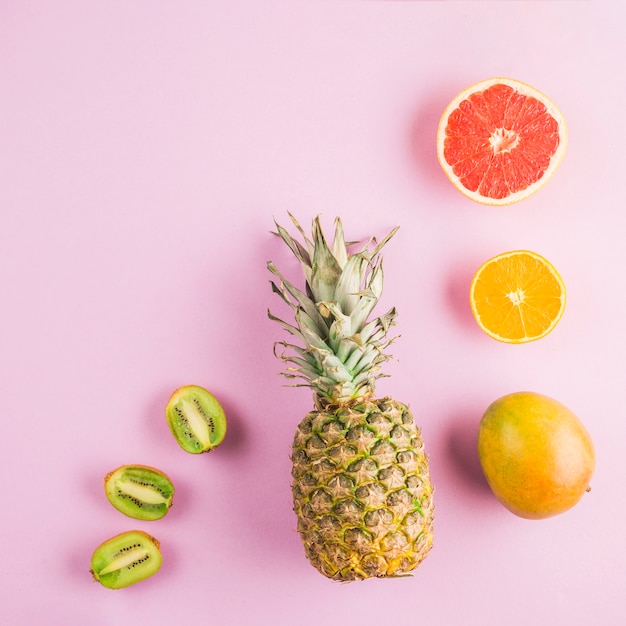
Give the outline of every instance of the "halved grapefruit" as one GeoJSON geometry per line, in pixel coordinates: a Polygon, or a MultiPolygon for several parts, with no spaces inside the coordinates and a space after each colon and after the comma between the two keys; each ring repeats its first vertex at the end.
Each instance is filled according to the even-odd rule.
{"type": "Polygon", "coordinates": [[[506,205],[522,200],[543,186],[556,169],[565,151],[567,140],[566,124],[558,108],[544,95],[532,87],[519,81],[507,78],[491,78],[472,85],[457,95],[445,110],[441,118],[437,135],[437,155],[442,168],[455,186],[469,198],[486,205],[506,205]]]}

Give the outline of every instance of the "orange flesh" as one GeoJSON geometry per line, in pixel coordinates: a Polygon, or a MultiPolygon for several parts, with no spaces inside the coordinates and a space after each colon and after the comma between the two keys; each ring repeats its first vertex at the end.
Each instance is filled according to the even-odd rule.
{"type": "Polygon", "coordinates": [[[527,253],[520,252],[510,255],[506,255],[484,265],[474,282],[471,297],[474,310],[482,327],[498,338],[511,341],[523,341],[542,336],[550,330],[562,315],[564,304],[564,288],[561,280],[543,261],[527,253]]]}
{"type": "Polygon", "coordinates": [[[525,95],[504,84],[496,84],[483,91],[474,93],[460,103],[447,120],[444,157],[463,186],[469,190],[490,198],[501,199],[525,189],[542,178],[559,146],[559,124],[546,109],[545,105],[534,97],[525,95]]]}

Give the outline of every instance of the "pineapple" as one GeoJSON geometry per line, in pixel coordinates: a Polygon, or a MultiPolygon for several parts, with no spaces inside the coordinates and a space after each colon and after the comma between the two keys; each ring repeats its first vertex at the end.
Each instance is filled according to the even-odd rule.
{"type": "Polygon", "coordinates": [[[373,238],[353,253],[345,242],[341,220],[337,217],[332,247],[327,243],[318,217],[313,220],[311,241],[291,214],[304,245],[277,224],[278,234],[300,262],[306,279],[305,293],[286,280],[271,261],[267,267],[277,278],[271,288],[294,310],[295,326],[268,313],[270,318],[280,323],[301,345],[277,341],[274,353],[287,364],[283,374],[313,389],[315,407],[298,425],[292,448],[292,488],[294,509],[307,558],[318,571],[332,579],[346,581],[376,577],[397,576],[415,569],[430,551],[433,539],[433,490],[421,435],[407,406],[390,398],[377,399],[374,394],[375,380],[382,376],[379,365],[391,357],[384,352],[392,340],[386,336],[396,317],[395,308],[369,322],[368,317],[382,294],[383,275],[380,251],[397,229],[379,243],[373,238]]]}

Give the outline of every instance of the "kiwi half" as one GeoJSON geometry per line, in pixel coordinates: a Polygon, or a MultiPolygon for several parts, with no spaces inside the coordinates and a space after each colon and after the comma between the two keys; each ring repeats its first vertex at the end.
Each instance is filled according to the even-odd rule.
{"type": "Polygon", "coordinates": [[[149,577],[158,571],[162,563],[162,557],[158,540],[142,531],[135,530],[122,533],[111,538],[104,542],[94,551],[91,561],[91,573],[94,579],[108,589],[117,589],[126,587],[149,577]]]}
{"type": "Polygon", "coordinates": [[[215,397],[207,390],[202,387],[194,385],[186,385],[176,390],[169,399],[166,408],[166,417],[171,431],[180,446],[189,453],[197,454],[211,451],[223,441],[226,433],[226,418],[223,408],[215,397]]]}
{"type": "Polygon", "coordinates": [[[174,487],[169,477],[159,470],[153,467],[142,465],[124,465],[107,474],[104,481],[105,492],[109,501],[117,510],[130,517],[141,520],[157,520],[165,516],[172,505],[174,492],[174,487]]]}

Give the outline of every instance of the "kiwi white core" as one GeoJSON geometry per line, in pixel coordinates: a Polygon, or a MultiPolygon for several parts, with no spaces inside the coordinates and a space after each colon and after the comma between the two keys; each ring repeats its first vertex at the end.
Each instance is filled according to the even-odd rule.
{"type": "Polygon", "coordinates": [[[140,562],[150,557],[149,550],[142,546],[138,546],[117,554],[113,560],[98,573],[100,576],[123,569],[123,568],[131,565],[136,562],[140,562]]]}
{"type": "Polygon", "coordinates": [[[203,446],[207,446],[211,445],[209,426],[199,408],[195,402],[182,398],[180,401],[180,408],[187,419],[190,427],[195,436],[196,436],[203,446]]]}
{"type": "Polygon", "coordinates": [[[139,500],[143,503],[157,505],[162,504],[167,502],[167,500],[162,494],[150,487],[131,482],[120,482],[117,487],[125,494],[139,500]]]}

